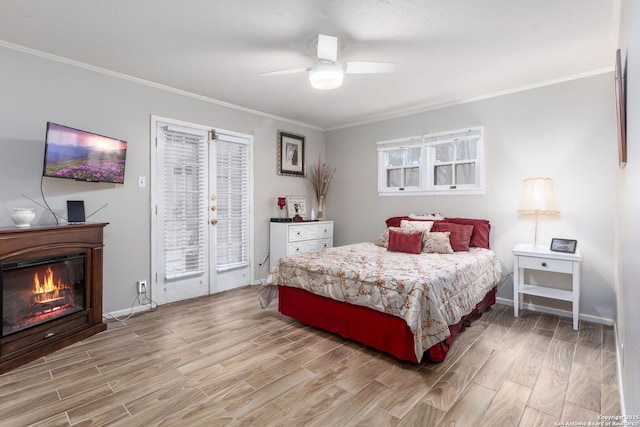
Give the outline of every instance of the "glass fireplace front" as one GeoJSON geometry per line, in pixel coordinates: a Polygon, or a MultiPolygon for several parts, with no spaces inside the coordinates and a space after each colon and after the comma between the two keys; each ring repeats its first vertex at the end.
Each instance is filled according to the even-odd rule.
{"type": "Polygon", "coordinates": [[[85,304],[86,256],[84,252],[20,261],[5,262],[0,265],[0,283],[2,303],[2,336],[6,336],[33,326],[84,310],[85,304]]]}

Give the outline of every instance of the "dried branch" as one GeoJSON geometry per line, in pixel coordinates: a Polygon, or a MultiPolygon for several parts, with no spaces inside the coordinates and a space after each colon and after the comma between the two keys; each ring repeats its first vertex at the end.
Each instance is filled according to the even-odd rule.
{"type": "Polygon", "coordinates": [[[321,161],[319,157],[317,164],[310,170],[310,179],[317,199],[326,196],[330,182],[336,170],[335,168],[331,169],[327,163],[321,161]]]}

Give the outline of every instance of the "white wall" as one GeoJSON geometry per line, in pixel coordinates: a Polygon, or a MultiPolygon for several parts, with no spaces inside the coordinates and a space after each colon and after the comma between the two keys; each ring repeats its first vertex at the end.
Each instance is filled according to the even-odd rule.
{"type": "Polygon", "coordinates": [[[101,73],[6,48],[0,47],[0,173],[0,226],[14,226],[8,214],[13,207],[35,207],[39,215],[34,223],[51,223],[54,219],[41,208],[22,197],[22,193],[39,201],[46,121],[51,121],[128,141],[125,185],[116,185],[45,178],[43,184],[45,196],[54,210],[65,213],[67,199],[84,200],[88,214],[108,202],[90,221],[110,223],[105,229],[104,274],[104,311],[111,312],[129,308],[135,296],[135,281],[150,277],[150,189],[153,184],[150,175],[150,115],[157,115],[254,135],[254,177],[255,181],[254,214],[255,229],[254,270],[256,276],[266,274],[266,270],[259,271],[258,265],[268,252],[269,218],[277,215],[276,197],[286,195],[306,195],[309,200],[312,192],[307,179],[278,176],[276,172],[277,131],[281,129],[306,136],[308,160],[324,154],[324,132],[223,106],[101,73]],[[137,188],[137,176],[147,176],[149,187],[137,188]]]}
{"type": "Polygon", "coordinates": [[[627,414],[640,414],[640,338],[640,334],[636,329],[640,323],[640,285],[637,280],[640,275],[640,264],[638,260],[638,243],[640,239],[640,228],[637,221],[640,216],[640,198],[637,193],[640,182],[640,110],[640,83],[637,78],[640,74],[640,3],[634,0],[623,0],[621,10],[621,21],[620,46],[623,56],[626,60],[627,76],[627,132],[628,162],[625,168],[616,170],[616,248],[617,256],[615,261],[616,271],[616,286],[618,294],[618,311],[617,326],[619,351],[623,361],[621,372],[624,404],[627,414]]]}
{"type": "MultiPolygon", "coordinates": [[[[327,197],[327,217],[336,221],[334,242],[339,245],[374,239],[384,230],[386,217],[413,213],[429,213],[438,212],[450,217],[457,216],[490,219],[492,226],[491,245],[501,259],[504,273],[513,271],[511,248],[518,242],[533,241],[533,221],[528,218],[519,218],[516,213],[522,193],[522,180],[528,177],[549,177],[554,179],[557,203],[561,212],[560,218],[540,221],[539,242],[549,242],[552,237],[577,239],[579,247],[583,250],[581,313],[597,320],[613,321],[615,313],[613,258],[614,244],[613,236],[614,166],[617,162],[613,72],[600,75],[364,125],[327,132],[327,152],[329,164],[338,168],[327,197]],[[479,196],[444,196],[378,197],[377,192],[377,162],[376,141],[462,128],[470,126],[485,126],[486,194],[479,196]]],[[[565,310],[570,310],[568,303],[545,300],[532,301],[565,310]]],[[[512,281],[499,289],[499,297],[512,300],[512,281]]]]}

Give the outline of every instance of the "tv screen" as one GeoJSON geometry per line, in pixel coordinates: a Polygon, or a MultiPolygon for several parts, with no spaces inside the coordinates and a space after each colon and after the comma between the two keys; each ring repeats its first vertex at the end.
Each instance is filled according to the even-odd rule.
{"type": "Polygon", "coordinates": [[[127,142],[72,128],[54,123],[48,121],[47,125],[44,164],[43,175],[49,177],[63,178],[93,182],[124,183],[124,177],[127,142]]]}

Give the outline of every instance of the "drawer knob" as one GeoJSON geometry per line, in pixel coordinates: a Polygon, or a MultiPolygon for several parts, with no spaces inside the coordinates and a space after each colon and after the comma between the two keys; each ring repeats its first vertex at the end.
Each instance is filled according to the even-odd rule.
{"type": "Polygon", "coordinates": [[[542,267],[547,267],[547,263],[546,262],[542,262],[541,266],[542,264],[542,267]]]}

